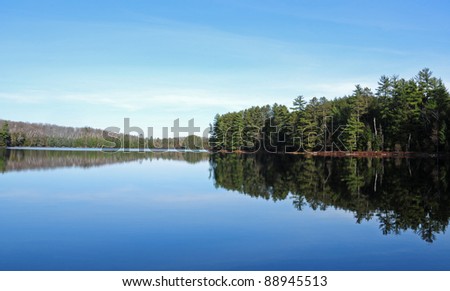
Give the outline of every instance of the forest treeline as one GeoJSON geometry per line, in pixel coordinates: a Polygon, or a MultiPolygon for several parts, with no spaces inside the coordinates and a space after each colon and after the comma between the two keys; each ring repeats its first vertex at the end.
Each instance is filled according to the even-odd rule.
{"type": "Polygon", "coordinates": [[[117,133],[89,127],[68,127],[49,124],[21,122],[0,120],[0,147],[62,147],[85,148],[100,148],[104,147],[119,148],[140,148],[183,149],[187,148],[194,149],[208,148],[208,140],[195,135],[191,135],[187,137],[173,138],[157,138],[117,133]]]}
{"type": "Polygon", "coordinates": [[[294,99],[292,107],[278,104],[252,107],[241,111],[216,115],[212,126],[210,142],[212,149],[219,151],[248,151],[285,152],[308,151],[396,151],[435,152],[450,151],[450,95],[442,80],[433,76],[431,71],[426,68],[410,79],[383,76],[379,79],[375,94],[371,89],[357,85],[351,95],[329,100],[324,97],[319,98],[313,97],[307,103],[302,95],[294,99]]]}
{"type": "Polygon", "coordinates": [[[450,152],[450,95],[442,80],[433,76],[429,69],[423,69],[414,77],[410,79],[382,76],[374,93],[371,89],[357,85],[351,95],[329,100],[324,97],[312,97],[308,103],[302,95],[294,99],[292,107],[278,104],[251,107],[247,109],[215,116],[209,140],[193,135],[186,138],[157,138],[107,132],[89,127],[74,128],[54,125],[0,120],[0,147],[83,147],[88,148],[111,147],[115,148],[208,149],[216,151],[247,151],[286,152],[309,151],[349,151],[442,152],[450,152]]]}

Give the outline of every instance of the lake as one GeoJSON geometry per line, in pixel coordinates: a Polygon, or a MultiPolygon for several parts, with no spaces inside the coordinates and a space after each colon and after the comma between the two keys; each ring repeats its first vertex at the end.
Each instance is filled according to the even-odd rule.
{"type": "Polygon", "coordinates": [[[0,150],[0,270],[450,270],[450,236],[447,232],[450,214],[449,161],[442,159],[402,159],[308,157],[302,155],[285,155],[215,154],[188,152],[104,153],[99,151],[45,150],[0,150]]]}

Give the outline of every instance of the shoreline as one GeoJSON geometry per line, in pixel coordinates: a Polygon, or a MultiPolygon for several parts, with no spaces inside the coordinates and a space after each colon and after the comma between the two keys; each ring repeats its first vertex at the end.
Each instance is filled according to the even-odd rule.
{"type": "MultiPolygon", "coordinates": [[[[378,151],[355,151],[351,152],[347,151],[317,151],[313,152],[265,152],[271,154],[277,154],[298,155],[324,157],[359,157],[364,158],[368,157],[385,158],[428,158],[445,157],[449,157],[450,153],[444,152],[437,153],[417,152],[400,152],[378,151]]],[[[228,154],[232,153],[239,154],[255,154],[262,153],[257,151],[241,151],[243,150],[231,151],[221,150],[219,151],[208,151],[211,153],[224,153],[228,154]]]]}
{"type": "MultiPolygon", "coordinates": [[[[278,151],[280,152],[260,151],[249,151],[237,150],[233,151],[223,150],[216,151],[204,149],[202,150],[195,149],[197,150],[171,148],[167,149],[157,148],[145,148],[144,151],[139,151],[139,148],[130,148],[126,151],[133,152],[194,152],[216,154],[214,153],[227,154],[261,154],[259,153],[274,154],[301,155],[312,157],[310,156],[327,157],[363,157],[392,158],[426,158],[449,157],[450,153],[444,152],[435,153],[419,152],[407,152],[373,151],[355,151],[351,152],[347,151],[334,151],[292,152],[286,152],[278,151]]],[[[124,148],[117,149],[113,148],[109,149],[109,148],[104,149],[100,148],[93,148],[85,147],[87,148],[45,147],[1,147],[0,149],[15,150],[51,150],[55,151],[59,150],[64,151],[102,151],[107,152],[124,151],[124,148]]]]}

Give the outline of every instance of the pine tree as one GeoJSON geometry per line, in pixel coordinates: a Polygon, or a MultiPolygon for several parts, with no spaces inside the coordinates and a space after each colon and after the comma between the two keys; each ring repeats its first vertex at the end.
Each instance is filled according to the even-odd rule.
{"type": "Polygon", "coordinates": [[[319,106],[318,113],[319,111],[319,116],[318,120],[322,138],[323,149],[326,151],[327,150],[326,146],[331,144],[332,143],[331,134],[333,130],[332,107],[332,102],[328,101],[325,97],[321,97],[319,100],[319,106]]]}
{"type": "Polygon", "coordinates": [[[254,106],[250,108],[243,111],[243,118],[244,126],[242,135],[243,141],[244,150],[251,151],[257,151],[261,148],[262,138],[262,130],[265,124],[265,121],[268,117],[265,112],[266,111],[265,107],[254,106]]]}
{"type": "Polygon", "coordinates": [[[241,149],[244,145],[243,143],[243,139],[242,135],[244,126],[242,112],[236,112],[234,113],[233,113],[231,118],[232,122],[231,131],[231,149],[232,151],[241,150],[241,149]]]}
{"type": "Polygon", "coordinates": [[[306,107],[303,115],[300,120],[300,124],[302,129],[302,145],[304,150],[308,151],[312,151],[317,147],[320,130],[318,121],[319,115],[319,106],[318,99],[314,96],[306,107]]]}
{"type": "Polygon", "coordinates": [[[381,76],[379,81],[378,82],[378,86],[376,95],[384,100],[385,100],[392,97],[392,90],[393,90],[392,86],[392,82],[390,78],[384,75],[382,76],[381,76]]]}
{"type": "Polygon", "coordinates": [[[272,107],[271,111],[272,115],[265,127],[266,145],[266,149],[270,151],[285,151],[286,147],[290,146],[289,142],[292,138],[293,130],[291,126],[291,115],[287,107],[283,105],[279,105],[275,103],[272,107]]]}
{"type": "Polygon", "coordinates": [[[439,148],[447,143],[447,123],[449,118],[450,100],[450,95],[444,85],[441,79],[431,78],[429,86],[427,102],[425,105],[426,118],[428,122],[431,126],[431,134],[430,138],[432,143],[435,147],[438,152],[439,148]]]}
{"type": "Polygon", "coordinates": [[[293,102],[293,107],[291,107],[291,110],[298,111],[302,111],[304,110],[306,105],[306,101],[304,99],[303,95],[300,95],[296,97],[293,102]]]}
{"type": "Polygon", "coordinates": [[[221,115],[217,114],[216,115],[213,124],[211,127],[210,132],[210,138],[209,143],[210,141],[210,147],[214,150],[221,150],[224,145],[224,133],[222,123],[222,119],[221,115]]]}
{"type": "Polygon", "coordinates": [[[346,150],[350,151],[354,151],[358,149],[358,143],[360,135],[363,133],[364,128],[364,124],[358,120],[357,114],[352,114],[348,121],[347,125],[344,131],[344,143],[347,148],[346,150]]]}
{"type": "Polygon", "coordinates": [[[290,138],[290,144],[295,148],[293,149],[299,150],[302,146],[302,133],[303,135],[302,121],[304,118],[306,102],[304,99],[303,95],[299,95],[293,100],[293,105],[290,109],[292,110],[290,123],[292,128],[292,134],[290,138]]]}
{"type": "Polygon", "coordinates": [[[4,121],[0,133],[0,147],[7,147],[11,146],[11,137],[9,129],[9,125],[7,121],[4,121]]]}

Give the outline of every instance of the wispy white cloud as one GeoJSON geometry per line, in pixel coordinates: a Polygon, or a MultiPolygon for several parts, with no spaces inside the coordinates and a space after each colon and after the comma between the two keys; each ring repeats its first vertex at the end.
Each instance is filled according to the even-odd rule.
{"type": "Polygon", "coordinates": [[[45,99],[45,92],[41,91],[28,91],[24,92],[0,92],[0,101],[8,101],[20,104],[37,104],[43,102],[45,99]]]}
{"type": "Polygon", "coordinates": [[[177,110],[185,111],[198,108],[219,108],[236,109],[250,105],[257,100],[254,98],[245,98],[241,95],[218,93],[213,91],[203,90],[188,90],[158,89],[160,90],[142,91],[112,92],[82,93],[77,93],[63,94],[57,97],[60,101],[73,102],[79,102],[98,105],[114,107],[128,112],[132,112],[154,108],[158,108],[161,110],[177,110]]]}

